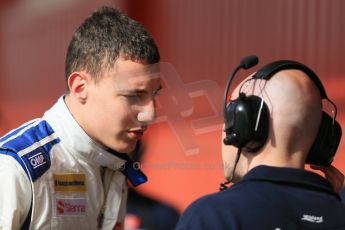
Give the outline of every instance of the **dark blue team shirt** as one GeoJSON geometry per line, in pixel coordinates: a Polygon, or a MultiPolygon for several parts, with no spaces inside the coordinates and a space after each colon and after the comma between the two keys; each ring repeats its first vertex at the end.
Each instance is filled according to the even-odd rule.
{"type": "Polygon", "coordinates": [[[214,230],[219,229],[254,230],[258,229],[279,230],[318,229],[345,229],[345,204],[342,203],[340,198],[333,190],[329,182],[318,174],[300,169],[288,168],[281,168],[266,166],[258,166],[249,171],[242,180],[225,191],[205,196],[192,203],[186,210],[181,217],[176,228],[177,230],[188,229],[195,229],[199,230],[203,229],[214,230]]]}

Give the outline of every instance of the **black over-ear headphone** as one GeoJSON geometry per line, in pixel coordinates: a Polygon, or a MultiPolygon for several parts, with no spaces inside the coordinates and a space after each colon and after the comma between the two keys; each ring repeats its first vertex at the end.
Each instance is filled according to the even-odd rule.
{"type": "MultiPolygon", "coordinates": [[[[232,145],[243,149],[248,152],[256,152],[266,143],[269,127],[269,110],[263,99],[257,96],[253,95],[248,96],[241,92],[239,93],[239,97],[227,104],[227,94],[233,78],[237,71],[241,68],[248,69],[243,64],[257,56],[249,56],[241,61],[240,66],[236,68],[228,82],[227,88],[224,95],[224,110],[225,130],[226,136],[223,141],[225,145],[232,145]]],[[[260,69],[253,75],[252,79],[260,79],[269,80],[275,74],[280,71],[288,69],[295,69],[300,70],[307,74],[315,84],[319,90],[322,98],[328,100],[332,105],[334,109],[332,117],[323,111],[320,127],[317,135],[306,159],[306,163],[324,166],[331,164],[339,144],[342,133],[340,124],[335,120],[337,111],[336,105],[328,98],[325,90],[318,76],[310,69],[306,66],[298,62],[289,60],[279,60],[266,65],[260,69]]],[[[249,67],[253,66],[258,62],[257,61],[249,67]]]]}

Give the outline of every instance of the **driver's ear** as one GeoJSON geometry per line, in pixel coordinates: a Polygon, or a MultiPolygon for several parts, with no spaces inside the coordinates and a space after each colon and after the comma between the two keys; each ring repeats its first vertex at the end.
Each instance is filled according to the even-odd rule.
{"type": "Polygon", "coordinates": [[[88,85],[90,81],[91,80],[89,75],[83,72],[72,72],[68,78],[68,86],[70,90],[70,93],[74,95],[78,100],[80,102],[84,104],[86,102],[88,94],[88,85]]]}

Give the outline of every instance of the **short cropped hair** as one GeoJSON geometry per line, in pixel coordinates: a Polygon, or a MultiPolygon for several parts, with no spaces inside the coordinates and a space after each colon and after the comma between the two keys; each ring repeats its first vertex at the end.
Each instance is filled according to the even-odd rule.
{"type": "MultiPolygon", "coordinates": [[[[66,83],[69,76],[72,72],[83,70],[89,73],[94,79],[97,82],[104,71],[113,66],[116,60],[120,57],[126,60],[130,60],[144,64],[153,64],[159,62],[160,58],[158,47],[150,34],[141,24],[122,13],[119,10],[104,6],[97,10],[83,22],[73,35],[68,48],[65,63],[65,71],[66,83]]],[[[67,92],[69,92],[68,85],[67,92]]]]}

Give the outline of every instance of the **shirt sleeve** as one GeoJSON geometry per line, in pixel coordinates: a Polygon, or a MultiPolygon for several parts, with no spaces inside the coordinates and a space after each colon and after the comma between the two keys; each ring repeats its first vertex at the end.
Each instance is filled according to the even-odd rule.
{"type": "Polygon", "coordinates": [[[191,229],[189,230],[196,229],[194,230],[201,229],[207,229],[203,227],[201,223],[202,222],[202,218],[200,218],[200,211],[195,211],[199,209],[196,208],[196,202],[194,202],[189,206],[188,206],[186,210],[181,215],[176,227],[175,230],[182,230],[191,229]]]}
{"type": "Polygon", "coordinates": [[[9,229],[13,230],[20,229],[24,222],[27,216],[31,206],[31,200],[32,194],[30,181],[24,170],[21,166],[15,159],[10,156],[0,154],[0,179],[1,183],[0,196],[0,229],[5,230],[9,229]]]}
{"type": "MultiPolygon", "coordinates": [[[[207,195],[198,199],[190,204],[182,214],[176,226],[175,230],[189,230],[212,229],[225,229],[219,226],[223,225],[222,224],[217,213],[220,212],[215,211],[211,204],[215,202],[209,199],[210,195],[207,195]]],[[[238,228],[233,228],[230,225],[228,229],[240,229],[238,228]]]]}

